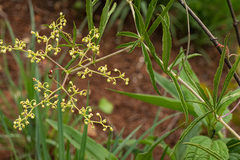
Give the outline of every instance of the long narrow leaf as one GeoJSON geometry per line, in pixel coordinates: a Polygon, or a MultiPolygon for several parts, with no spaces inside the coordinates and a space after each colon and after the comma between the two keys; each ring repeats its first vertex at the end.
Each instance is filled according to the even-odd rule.
{"type": "Polygon", "coordinates": [[[204,118],[211,113],[213,112],[211,111],[209,111],[207,112],[201,116],[197,117],[183,132],[178,141],[172,149],[171,154],[175,151],[176,148],[186,136],[194,126],[198,123],[204,118]]]}
{"type": "MultiPolygon", "coordinates": [[[[158,122],[156,123],[145,132],[140,136],[137,140],[131,147],[132,148],[129,148],[122,158],[121,160],[123,160],[127,158],[127,157],[134,149],[145,136],[152,130],[157,126],[159,125],[166,120],[172,117],[177,115],[178,114],[180,113],[175,113],[177,114],[173,114],[168,116],[164,118],[158,122]]],[[[161,138],[160,139],[161,141],[161,138]]]]}
{"type": "Polygon", "coordinates": [[[141,46],[144,57],[145,63],[147,67],[148,73],[150,77],[151,81],[155,91],[160,95],[160,94],[156,85],[155,76],[153,70],[151,61],[149,55],[145,46],[142,41],[141,46]]]}
{"type": "MultiPolygon", "coordinates": [[[[81,147],[79,155],[80,155],[79,158],[80,159],[84,159],[86,147],[87,141],[87,135],[88,129],[88,125],[84,124],[84,128],[83,131],[81,147]]],[[[87,94],[87,96],[86,109],[88,105],[89,107],[89,81],[88,83],[87,94]]],[[[88,111],[85,113],[88,114],[88,111]]]]}
{"type": "Polygon", "coordinates": [[[121,144],[114,150],[113,154],[116,155],[124,146],[127,141],[140,129],[142,125],[139,126],[132,132],[126,137],[128,138],[125,138],[121,144]]]}
{"type": "Polygon", "coordinates": [[[173,81],[175,86],[178,93],[182,108],[183,108],[183,111],[185,115],[186,121],[186,125],[188,122],[188,108],[186,103],[182,92],[179,84],[178,83],[177,78],[170,73],[169,75],[173,81]]]}
{"type": "MultiPolygon", "coordinates": [[[[63,148],[65,148],[64,143],[63,128],[62,112],[61,101],[62,100],[61,97],[61,90],[59,90],[57,91],[58,97],[57,109],[58,115],[58,133],[59,149],[58,147],[59,154],[59,158],[60,160],[64,160],[64,156],[65,158],[64,153],[65,149],[63,148]]],[[[57,81],[59,81],[60,80],[59,71],[57,71],[57,81]]],[[[59,84],[58,87],[60,87],[59,84]]]]}
{"type": "MultiPolygon", "coordinates": [[[[167,70],[170,57],[171,48],[172,44],[171,40],[171,36],[168,24],[166,22],[163,18],[162,20],[163,32],[162,41],[163,45],[162,43],[162,59],[164,64],[164,68],[165,72],[167,70]]],[[[162,18],[161,15],[158,17],[162,18]]],[[[167,17],[167,14],[166,15],[167,17]]]]}
{"type": "Polygon", "coordinates": [[[86,0],[86,9],[88,24],[88,30],[91,31],[91,29],[95,28],[94,27],[93,18],[93,7],[92,0],[86,0]]]}
{"type": "MultiPolygon", "coordinates": [[[[167,108],[178,111],[183,112],[183,107],[182,109],[181,102],[178,100],[176,100],[171,98],[160,96],[151,95],[141,94],[131,93],[118,91],[116,90],[109,89],[109,90],[125,95],[142,101],[145,102],[155,105],[167,108]]],[[[188,110],[189,114],[194,115],[192,116],[197,117],[197,115],[194,110],[193,106],[187,104],[188,106],[188,110]]]]}
{"type": "Polygon", "coordinates": [[[139,24],[142,31],[143,36],[145,41],[146,41],[146,43],[149,48],[150,52],[152,55],[154,59],[161,68],[163,69],[163,66],[161,61],[157,55],[156,54],[155,49],[150,39],[144,26],[144,24],[143,20],[139,11],[136,7],[137,6],[134,6],[136,14],[136,18],[137,16],[139,21],[140,24],[139,24]]]}
{"type": "Polygon", "coordinates": [[[138,35],[132,32],[126,31],[121,32],[117,33],[117,36],[125,36],[135,38],[137,38],[138,40],[139,36],[138,35]]]}
{"type": "Polygon", "coordinates": [[[156,5],[158,1],[159,0],[151,0],[151,1],[148,7],[146,19],[145,24],[145,28],[147,29],[151,20],[153,13],[155,9],[156,5]]]}
{"type": "MultiPolygon", "coordinates": [[[[220,103],[222,99],[223,95],[224,97],[224,93],[225,93],[227,88],[230,83],[233,76],[237,68],[240,61],[240,56],[238,56],[235,62],[229,72],[225,79],[223,86],[223,87],[220,97],[219,95],[218,103],[220,103]]],[[[219,108],[219,105],[218,106],[219,108]]]]}
{"type": "Polygon", "coordinates": [[[150,159],[152,158],[152,154],[154,153],[152,153],[156,146],[168,136],[180,127],[181,125],[177,127],[172,130],[167,132],[163,135],[158,138],[151,146],[148,150],[147,152],[141,153],[140,153],[137,155],[135,160],[145,160],[150,159]]]}
{"type": "Polygon", "coordinates": [[[219,62],[219,66],[216,73],[214,77],[213,86],[214,84],[213,95],[213,103],[215,109],[216,105],[215,107],[217,100],[217,95],[219,84],[221,77],[222,71],[224,66],[224,62],[226,51],[226,47],[228,38],[228,34],[227,37],[225,39],[224,44],[225,46],[221,55],[220,61],[219,62]]]}
{"type": "Polygon", "coordinates": [[[154,22],[150,28],[148,32],[148,36],[149,36],[155,31],[158,26],[162,21],[161,17],[164,17],[165,15],[168,11],[172,5],[174,1],[175,0],[170,0],[167,5],[166,7],[154,22]]]}

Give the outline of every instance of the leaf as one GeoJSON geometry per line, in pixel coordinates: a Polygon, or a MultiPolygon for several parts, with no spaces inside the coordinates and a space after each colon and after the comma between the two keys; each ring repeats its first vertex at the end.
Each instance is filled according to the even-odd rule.
{"type": "Polygon", "coordinates": [[[99,31],[100,35],[98,39],[97,40],[96,44],[99,44],[100,41],[104,31],[106,27],[107,23],[109,19],[109,18],[115,9],[117,5],[116,6],[116,1],[113,5],[111,9],[112,10],[108,10],[110,9],[110,6],[112,2],[112,0],[106,0],[106,2],[104,8],[103,8],[101,17],[99,27],[99,31]]]}
{"type": "Polygon", "coordinates": [[[132,47],[130,51],[127,52],[130,53],[131,53],[139,43],[140,41],[138,38],[137,42],[136,40],[132,47]]]}
{"type": "MultiPolygon", "coordinates": [[[[147,103],[163,107],[178,111],[183,112],[182,105],[181,107],[181,102],[178,100],[173,99],[171,98],[160,96],[150,95],[144,94],[140,94],[124,92],[119,91],[111,89],[108,90],[110,90],[127,96],[130,97],[140,100],[147,103]]],[[[189,114],[193,115],[193,116],[197,117],[197,115],[194,111],[194,108],[190,105],[186,104],[188,105],[188,110],[189,114]]]]}
{"type": "Polygon", "coordinates": [[[164,118],[150,127],[147,131],[142,134],[137,140],[137,141],[134,142],[134,144],[132,144],[130,148],[129,147],[126,153],[125,153],[121,160],[123,159],[123,160],[127,158],[127,157],[135,148],[146,135],[150,132],[155,129],[155,127],[163,122],[168,119],[178,114],[178,113],[174,114],[173,114],[164,118]]]}
{"type": "Polygon", "coordinates": [[[221,77],[222,72],[223,70],[225,57],[226,51],[226,47],[228,38],[228,34],[227,37],[225,39],[224,44],[224,48],[222,53],[221,56],[219,63],[219,66],[214,77],[213,86],[214,84],[213,95],[213,103],[215,109],[216,107],[217,99],[217,95],[219,84],[221,77]]]}
{"type": "Polygon", "coordinates": [[[72,45],[66,44],[60,44],[57,46],[62,47],[72,47],[72,45]]]}
{"type": "MultiPolygon", "coordinates": [[[[183,51],[179,54],[178,55],[172,64],[171,63],[169,67],[170,69],[168,70],[172,70],[173,67],[176,66],[181,63],[184,58],[185,61],[185,56],[184,56],[180,58],[179,55],[183,53],[185,51],[183,51]]],[[[196,54],[191,54],[187,56],[187,60],[188,59],[198,56],[203,56],[201,54],[195,53],[196,54]]]]}
{"type": "MultiPolygon", "coordinates": [[[[103,160],[106,158],[110,157],[111,160],[117,160],[117,158],[105,148],[101,145],[96,142],[92,139],[88,137],[87,138],[86,151],[92,154],[93,157],[100,160],[100,159],[103,160]]],[[[73,128],[68,126],[69,125],[63,125],[63,131],[64,135],[75,148],[80,149],[80,146],[82,137],[82,133],[77,130],[73,128]]],[[[46,120],[54,129],[58,130],[57,122],[56,122],[52,120],[48,119],[46,120]]]]}
{"type": "Polygon", "coordinates": [[[158,138],[150,147],[147,152],[137,154],[136,158],[134,159],[137,160],[148,160],[152,159],[153,155],[153,153],[152,153],[156,146],[168,136],[180,127],[181,125],[172,130],[167,132],[163,135],[158,138]]]}
{"type": "Polygon", "coordinates": [[[194,126],[198,123],[209,114],[213,112],[212,111],[208,111],[210,112],[207,112],[201,116],[197,117],[183,132],[180,137],[178,141],[172,149],[171,154],[175,151],[176,148],[186,136],[194,126]]]}
{"type": "Polygon", "coordinates": [[[184,112],[186,120],[186,125],[188,122],[188,108],[184,98],[183,94],[181,90],[180,85],[179,85],[176,77],[170,73],[169,75],[173,81],[175,86],[178,93],[179,98],[181,103],[182,109],[183,107],[183,112],[184,112]]]}
{"type": "Polygon", "coordinates": [[[147,67],[148,73],[150,77],[151,81],[155,91],[160,95],[160,94],[156,85],[155,77],[154,75],[151,61],[146,48],[144,44],[142,43],[144,42],[141,42],[141,46],[144,57],[145,63],[147,67]]]}
{"type": "Polygon", "coordinates": [[[134,38],[138,39],[140,37],[138,35],[132,32],[126,31],[122,31],[124,32],[119,32],[118,31],[117,36],[125,36],[134,38]]]}
{"type": "Polygon", "coordinates": [[[172,98],[179,99],[179,97],[176,89],[173,82],[172,81],[172,80],[166,78],[154,71],[155,79],[158,84],[166,91],[172,96],[174,97],[172,98]]]}
{"type": "MultiPolygon", "coordinates": [[[[240,61],[240,56],[238,56],[235,62],[227,75],[224,82],[223,87],[221,94],[218,99],[218,103],[220,103],[224,94],[226,91],[229,84],[230,83],[233,76],[237,68],[240,61]]],[[[218,106],[219,108],[219,105],[218,106]]]]}
{"type": "Polygon", "coordinates": [[[77,34],[77,29],[75,23],[76,22],[73,22],[74,26],[73,35],[73,45],[74,45],[76,40],[77,34]]]}
{"type": "Polygon", "coordinates": [[[240,160],[240,154],[236,153],[230,153],[229,156],[229,160],[240,160]]]}
{"type": "Polygon", "coordinates": [[[93,17],[93,7],[92,0],[86,0],[86,11],[87,15],[88,27],[89,32],[90,31],[94,28],[93,17]]]}
{"type": "MultiPolygon", "coordinates": [[[[164,64],[164,70],[167,71],[168,67],[168,65],[170,57],[172,43],[171,40],[171,36],[168,24],[166,22],[163,18],[162,20],[163,33],[162,40],[162,60],[164,64]]],[[[161,16],[160,14],[160,18],[162,18],[161,16]]],[[[168,14],[165,15],[168,16],[168,14]]]]}
{"type": "Polygon", "coordinates": [[[136,6],[134,6],[136,14],[136,18],[138,18],[139,22],[139,24],[141,31],[140,33],[142,37],[143,35],[144,40],[145,40],[148,47],[154,59],[161,68],[163,69],[163,66],[161,61],[157,55],[156,54],[155,49],[151,41],[150,40],[150,39],[144,26],[144,23],[140,13],[136,6]]]}
{"type": "Polygon", "coordinates": [[[220,140],[213,140],[208,137],[204,136],[197,136],[193,138],[192,138],[190,142],[183,143],[192,146],[188,146],[188,148],[186,152],[186,156],[185,159],[188,160],[198,160],[200,157],[201,159],[202,160],[206,160],[213,159],[213,157],[219,160],[225,160],[229,158],[228,150],[226,144],[220,140]]]}
{"type": "Polygon", "coordinates": [[[148,7],[146,19],[145,24],[145,28],[147,29],[151,20],[153,13],[156,7],[156,5],[158,1],[159,0],[151,0],[151,1],[148,7]]]}
{"type": "Polygon", "coordinates": [[[114,107],[112,103],[110,102],[105,98],[101,98],[98,105],[100,110],[105,113],[107,114],[111,114],[113,111],[114,107]]]}
{"type": "Polygon", "coordinates": [[[149,36],[155,31],[158,26],[162,21],[162,18],[160,18],[165,16],[165,15],[168,11],[172,5],[174,1],[175,0],[170,0],[167,5],[166,7],[162,12],[153,23],[149,30],[148,31],[148,36],[149,36]]]}
{"type": "Polygon", "coordinates": [[[229,153],[238,153],[240,156],[240,141],[236,139],[234,139],[230,140],[227,144],[228,150],[229,148],[229,153]]]}
{"type": "Polygon", "coordinates": [[[60,31],[59,32],[59,33],[62,37],[68,44],[72,46],[72,44],[64,34],[60,31]]]}
{"type": "Polygon", "coordinates": [[[135,40],[134,42],[130,42],[122,44],[116,47],[117,49],[120,48],[124,48],[129,46],[133,46],[136,42],[135,40]]]}

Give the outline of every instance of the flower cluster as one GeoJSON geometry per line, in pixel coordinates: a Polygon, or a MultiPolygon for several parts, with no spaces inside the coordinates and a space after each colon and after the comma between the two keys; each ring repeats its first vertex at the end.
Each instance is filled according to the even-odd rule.
{"type": "Polygon", "coordinates": [[[107,65],[101,66],[96,70],[89,69],[88,66],[96,63],[95,58],[95,54],[99,54],[99,50],[100,46],[98,43],[100,36],[99,30],[94,27],[89,33],[86,37],[82,38],[82,42],[86,43],[86,45],[80,44],[75,44],[76,38],[76,29],[74,29],[73,39],[71,34],[67,33],[62,30],[66,23],[67,22],[62,13],[60,13],[60,17],[49,25],[47,26],[52,30],[49,36],[43,35],[39,35],[39,32],[30,31],[35,35],[38,43],[45,43],[45,48],[37,51],[28,50],[24,49],[26,46],[26,42],[16,39],[15,40],[14,46],[9,45],[4,47],[3,40],[0,39],[0,53],[5,53],[8,51],[16,50],[20,51],[25,52],[32,63],[38,63],[46,59],[54,63],[58,68],[53,69],[48,72],[48,77],[60,86],[53,91],[48,82],[41,82],[35,78],[33,78],[34,84],[34,89],[39,92],[43,94],[42,101],[38,102],[34,99],[32,100],[26,99],[26,101],[22,101],[19,103],[23,106],[23,111],[20,115],[19,118],[14,121],[14,128],[21,130],[29,123],[28,118],[35,118],[33,111],[36,107],[41,106],[42,108],[49,107],[56,109],[60,100],[57,93],[60,90],[65,93],[68,97],[61,99],[60,107],[63,113],[67,108],[70,108],[72,113],[76,111],[80,114],[84,116],[84,124],[91,124],[94,129],[94,123],[102,124],[104,132],[108,127],[111,131],[114,129],[106,124],[106,119],[102,119],[101,115],[98,113],[95,115],[99,117],[99,121],[95,121],[91,120],[92,115],[92,110],[90,106],[86,107],[79,108],[75,105],[78,100],[76,96],[86,96],[87,92],[85,89],[81,90],[75,86],[71,80],[68,87],[64,87],[70,73],[78,73],[76,74],[84,80],[87,76],[91,77],[93,73],[101,75],[107,78],[107,82],[111,82],[112,84],[116,85],[116,79],[122,79],[127,86],[129,82],[129,78],[125,78],[125,73],[121,73],[118,69],[114,69],[114,72],[117,72],[117,76],[112,76],[111,71],[108,72],[107,65]],[[61,52],[61,47],[70,47],[69,54],[72,58],[71,65],[73,61],[78,60],[80,61],[74,65],[76,66],[70,66],[64,67],[60,64],[49,57],[49,52],[54,52],[54,56],[61,52]],[[54,79],[53,70],[61,69],[65,73],[65,77],[62,83],[54,79]],[[61,35],[68,44],[59,44],[59,38],[61,35]],[[90,50],[94,55],[89,55],[90,50]],[[54,43],[49,44],[53,41],[54,43]]]}

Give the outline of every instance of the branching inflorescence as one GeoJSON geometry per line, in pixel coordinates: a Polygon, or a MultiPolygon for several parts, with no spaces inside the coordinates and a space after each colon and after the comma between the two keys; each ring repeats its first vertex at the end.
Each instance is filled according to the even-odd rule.
{"type": "Polygon", "coordinates": [[[106,119],[102,119],[101,115],[99,113],[95,114],[99,117],[99,121],[95,121],[91,120],[92,115],[92,111],[91,106],[78,108],[75,104],[78,100],[77,96],[87,96],[87,90],[85,89],[81,90],[74,85],[72,81],[67,82],[69,87],[64,87],[68,78],[69,74],[76,74],[84,80],[87,76],[91,77],[93,73],[101,75],[107,78],[107,82],[111,82],[112,84],[116,85],[116,79],[122,79],[127,86],[130,78],[125,78],[125,73],[121,73],[121,71],[117,69],[113,71],[118,73],[118,76],[111,76],[111,71],[108,72],[107,65],[98,67],[98,70],[93,70],[87,67],[95,62],[95,54],[99,54],[100,45],[96,44],[95,41],[101,36],[97,28],[93,28],[86,37],[83,38],[82,41],[85,45],[75,43],[76,39],[76,30],[73,31],[75,32],[72,37],[71,34],[67,33],[62,30],[66,23],[67,22],[62,13],[60,13],[60,17],[56,21],[46,26],[52,30],[49,37],[45,35],[41,36],[38,32],[31,31],[31,33],[35,35],[38,43],[45,43],[45,49],[43,50],[41,49],[36,52],[30,49],[26,50],[26,42],[16,39],[14,46],[9,45],[5,46],[2,39],[0,42],[0,53],[5,53],[8,51],[10,52],[15,50],[25,52],[32,63],[38,63],[46,59],[57,65],[59,67],[49,71],[48,76],[51,79],[60,86],[54,90],[53,90],[47,82],[42,83],[34,77],[33,80],[35,83],[33,87],[37,91],[43,93],[43,98],[39,103],[34,99],[32,100],[26,99],[26,101],[21,101],[20,103],[23,108],[23,112],[19,114],[19,118],[14,121],[14,128],[21,130],[26,127],[25,126],[29,124],[28,117],[33,119],[36,115],[32,112],[36,107],[41,106],[42,108],[49,107],[56,109],[58,105],[58,96],[57,91],[61,90],[66,93],[67,97],[62,99],[60,105],[63,113],[69,107],[72,113],[76,111],[80,114],[83,115],[85,124],[91,124],[94,129],[94,123],[98,123],[102,125],[105,132],[108,127],[110,130],[114,130],[108,125],[106,125],[106,119]],[[52,52],[56,55],[61,52],[61,47],[70,47],[69,54],[73,60],[78,62],[75,66],[69,67],[64,67],[60,64],[53,60],[49,55],[50,52],[52,52]],[[52,74],[54,70],[59,69],[65,71],[65,76],[62,82],[57,81],[52,74]],[[61,36],[68,44],[60,44],[60,40],[61,36]],[[92,52],[93,55],[89,56],[92,52]]]}

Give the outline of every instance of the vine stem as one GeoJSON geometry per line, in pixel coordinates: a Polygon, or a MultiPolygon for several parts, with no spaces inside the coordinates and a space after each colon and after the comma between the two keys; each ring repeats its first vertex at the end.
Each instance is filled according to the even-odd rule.
{"type": "MultiPolygon", "coordinates": [[[[181,83],[187,88],[202,102],[204,102],[204,101],[198,93],[193,90],[191,86],[190,86],[183,80],[178,76],[168,67],[168,70],[170,70],[170,74],[171,74],[176,77],[177,77],[177,80],[181,83]]],[[[240,136],[226,123],[223,121],[222,117],[221,117],[216,114],[216,116],[219,122],[227,128],[238,140],[240,140],[240,136]]],[[[150,52],[150,50],[146,44],[144,43],[143,43],[149,52],[150,52]]],[[[162,65],[163,65],[163,62],[160,58],[159,60],[162,65]]],[[[135,12],[136,11],[132,10],[133,14],[135,15],[135,12]]],[[[132,4],[133,3],[129,3],[130,7],[132,4]]],[[[140,37],[139,33],[138,34],[140,37]]],[[[182,0],[178,0],[180,1],[182,0]]],[[[134,15],[134,19],[135,17],[134,15]]]]}

